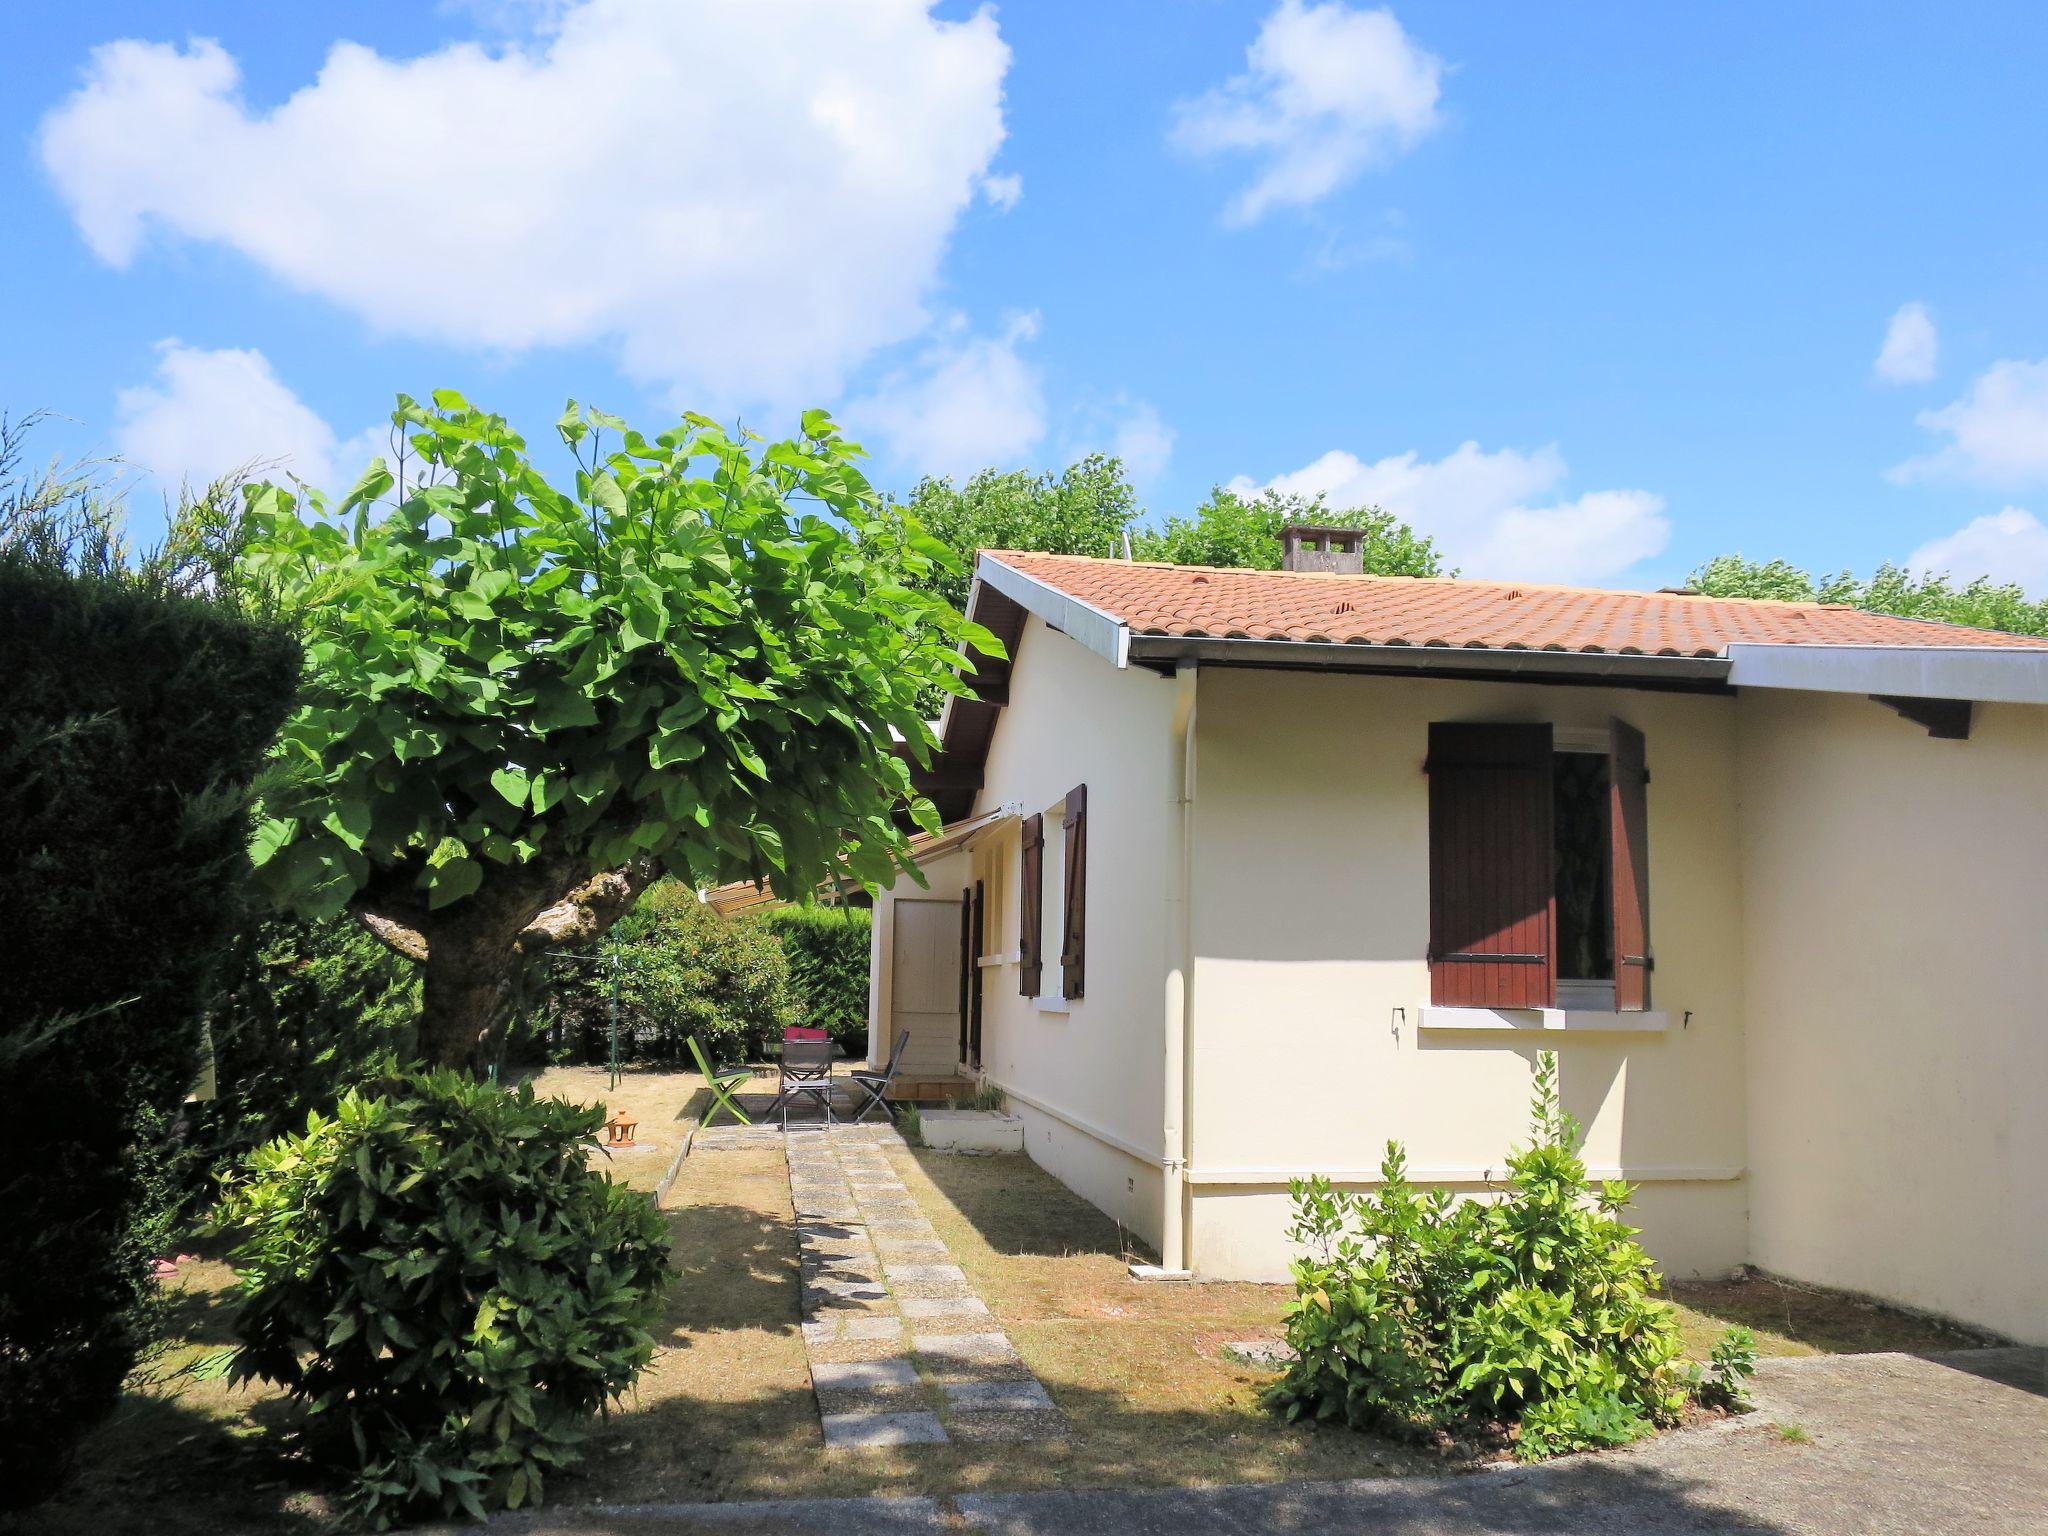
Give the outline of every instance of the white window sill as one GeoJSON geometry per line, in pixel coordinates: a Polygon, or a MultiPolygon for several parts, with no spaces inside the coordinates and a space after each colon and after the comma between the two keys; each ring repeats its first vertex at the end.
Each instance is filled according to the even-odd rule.
{"type": "Polygon", "coordinates": [[[977,957],[977,966],[984,969],[995,968],[1017,963],[1020,956],[1016,950],[987,954],[977,957]]]}
{"type": "Polygon", "coordinates": [[[1420,1027],[1427,1030],[1490,1031],[1575,1031],[1621,1033],[1660,1033],[1668,1030],[1668,1014],[1662,1011],[1598,1011],[1558,1008],[1507,1009],[1425,1006],[1421,1011],[1420,1027]]]}
{"type": "Polygon", "coordinates": [[[1033,999],[1033,1005],[1036,1011],[1042,1014],[1059,1015],[1067,1015],[1070,1011],[1071,1001],[1063,997],[1055,996],[1040,996],[1033,999]]]}

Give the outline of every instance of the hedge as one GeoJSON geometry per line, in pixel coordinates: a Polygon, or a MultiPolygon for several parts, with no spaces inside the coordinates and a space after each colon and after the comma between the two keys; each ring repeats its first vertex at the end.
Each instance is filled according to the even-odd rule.
{"type": "Polygon", "coordinates": [[[16,550],[0,552],[0,885],[10,893],[7,943],[0,947],[0,1118],[16,1151],[0,1176],[0,1227],[11,1249],[0,1269],[0,1506],[33,1503],[57,1484],[79,1436],[114,1404],[141,1341],[137,1307],[150,1293],[137,1194],[158,1148],[138,1159],[137,1137],[174,1114],[197,1070],[203,1009],[224,943],[242,914],[236,895],[246,867],[246,791],[291,700],[300,648],[288,634],[202,598],[169,596],[123,573],[83,576],[16,550]]]}
{"type": "Polygon", "coordinates": [[[869,992],[871,912],[866,908],[813,906],[775,909],[754,918],[779,940],[787,956],[792,978],[802,999],[806,1024],[827,1029],[833,1039],[851,1056],[862,1057],[866,1054],[869,992]]]}

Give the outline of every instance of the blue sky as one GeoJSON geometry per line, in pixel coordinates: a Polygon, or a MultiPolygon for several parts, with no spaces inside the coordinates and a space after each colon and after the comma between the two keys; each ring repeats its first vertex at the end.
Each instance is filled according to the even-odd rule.
{"type": "Polygon", "coordinates": [[[570,394],[651,424],[689,405],[772,430],[825,403],[871,448],[884,487],[987,463],[1056,467],[1088,448],[1124,450],[1154,511],[1186,511],[1215,483],[1274,484],[1387,505],[1441,538],[1468,572],[1653,586],[1727,550],[1865,570],[1886,558],[2048,587],[2048,20],[2036,5],[1317,5],[1213,0],[927,7],[910,0],[531,0],[324,7],[190,1],[45,9],[10,18],[0,108],[10,322],[0,337],[0,406],[57,411],[44,451],[120,451],[154,485],[274,454],[318,479],[353,480],[393,393],[454,385],[542,436],[570,394]]]}

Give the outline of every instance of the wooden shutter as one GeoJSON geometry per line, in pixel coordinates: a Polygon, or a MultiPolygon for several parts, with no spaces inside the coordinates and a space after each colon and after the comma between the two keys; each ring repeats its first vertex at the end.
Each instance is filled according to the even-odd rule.
{"type": "Polygon", "coordinates": [[[1043,848],[1042,815],[1034,814],[1023,819],[1021,827],[1019,931],[1019,977],[1021,994],[1028,998],[1038,996],[1042,977],[1041,946],[1041,924],[1043,900],[1042,852],[1043,848]]]}
{"type": "Polygon", "coordinates": [[[1062,997],[1075,1000],[1085,995],[1085,920],[1087,793],[1085,784],[1074,788],[1066,797],[1063,821],[1065,837],[1063,866],[1064,886],[1061,962],[1062,966],[1062,997]]]}
{"type": "Polygon", "coordinates": [[[1428,742],[1431,935],[1429,953],[1432,1002],[1440,1006],[1541,1007],[1554,1005],[1556,976],[1552,760],[1552,733],[1549,725],[1432,723],[1428,742]]]}
{"type": "Polygon", "coordinates": [[[971,1008],[971,983],[977,972],[973,938],[971,893],[963,887],[961,906],[959,1001],[959,1060],[968,1061],[971,1008]]]}
{"type": "Polygon", "coordinates": [[[1647,850],[1647,773],[1645,739],[1639,730],[1617,718],[1611,722],[1610,789],[1613,926],[1616,1008],[1623,1011],[1645,1011],[1650,1005],[1652,958],[1649,937],[1647,850]]]}

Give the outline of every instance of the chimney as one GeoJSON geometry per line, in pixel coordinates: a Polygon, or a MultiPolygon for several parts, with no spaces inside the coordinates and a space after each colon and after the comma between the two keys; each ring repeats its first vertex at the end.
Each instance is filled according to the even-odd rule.
{"type": "Polygon", "coordinates": [[[1363,532],[1357,529],[1303,524],[1287,524],[1280,531],[1283,569],[1289,571],[1361,575],[1364,569],[1363,532]]]}

